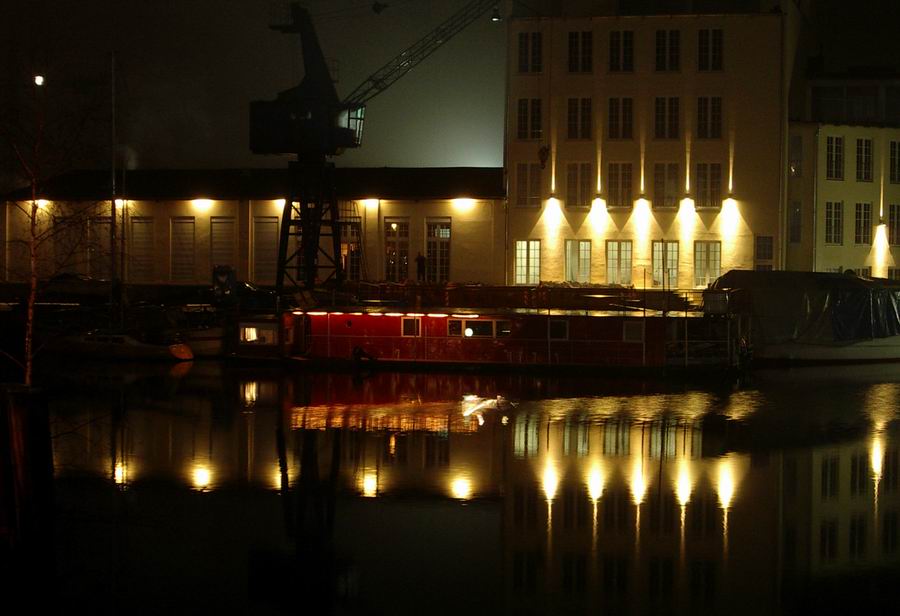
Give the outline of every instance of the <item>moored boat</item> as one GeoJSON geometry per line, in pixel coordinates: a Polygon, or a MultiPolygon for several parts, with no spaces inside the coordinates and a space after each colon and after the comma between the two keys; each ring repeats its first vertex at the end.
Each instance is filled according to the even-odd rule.
{"type": "Polygon", "coordinates": [[[158,344],[143,342],[126,333],[94,331],[85,333],[68,335],[57,338],[48,344],[48,350],[56,353],[84,357],[100,358],[114,360],[141,360],[186,361],[192,360],[194,355],[190,347],[182,343],[158,344]]]}

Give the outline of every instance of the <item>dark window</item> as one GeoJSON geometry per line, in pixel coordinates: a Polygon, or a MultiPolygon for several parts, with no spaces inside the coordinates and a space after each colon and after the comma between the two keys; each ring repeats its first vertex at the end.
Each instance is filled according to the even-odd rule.
{"type": "Polygon", "coordinates": [[[463,331],[462,328],[462,321],[455,319],[448,319],[448,336],[462,336],[463,331]]]}
{"type": "Polygon", "coordinates": [[[568,45],[568,68],[569,72],[578,73],[588,73],[592,71],[592,56],[593,52],[592,37],[592,32],[587,31],[583,32],[569,32],[568,45]]]}
{"type": "Polygon", "coordinates": [[[634,52],[633,43],[633,31],[614,31],[610,33],[610,43],[609,70],[612,72],[629,72],[633,71],[633,56],[634,52]]]}
{"type": "Polygon", "coordinates": [[[420,318],[402,318],[402,335],[405,337],[416,337],[420,336],[420,318]]]}
{"type": "Polygon", "coordinates": [[[493,321],[475,321],[467,320],[465,323],[465,332],[467,336],[478,337],[493,337],[493,321]],[[472,334],[468,334],[470,330],[472,334]]]}
{"type": "Polygon", "coordinates": [[[756,236],[755,251],[755,257],[757,261],[765,261],[773,259],[773,236],[756,236]]]}
{"type": "Polygon", "coordinates": [[[568,321],[559,319],[550,319],[548,328],[549,332],[549,338],[552,340],[568,340],[568,321]]]}

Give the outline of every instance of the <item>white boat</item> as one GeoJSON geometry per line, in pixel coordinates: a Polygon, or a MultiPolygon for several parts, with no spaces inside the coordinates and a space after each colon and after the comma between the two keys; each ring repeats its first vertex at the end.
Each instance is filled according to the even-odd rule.
{"type": "Polygon", "coordinates": [[[181,343],[165,344],[154,344],[142,342],[127,334],[122,333],[94,331],[82,334],[67,335],[56,339],[48,345],[50,351],[78,356],[107,359],[140,360],[190,361],[195,357],[189,346],[181,343]]]}

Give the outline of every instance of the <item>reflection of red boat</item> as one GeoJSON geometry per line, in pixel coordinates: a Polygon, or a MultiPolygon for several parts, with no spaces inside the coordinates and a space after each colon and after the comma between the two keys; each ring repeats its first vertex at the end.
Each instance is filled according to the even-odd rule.
{"type": "Polygon", "coordinates": [[[313,360],[355,362],[367,361],[416,364],[474,365],[656,367],[677,363],[728,365],[733,350],[726,321],[704,318],[702,314],[674,317],[651,311],[646,314],[603,311],[525,310],[492,310],[490,314],[415,312],[372,312],[314,311],[295,313],[294,353],[313,360]]]}

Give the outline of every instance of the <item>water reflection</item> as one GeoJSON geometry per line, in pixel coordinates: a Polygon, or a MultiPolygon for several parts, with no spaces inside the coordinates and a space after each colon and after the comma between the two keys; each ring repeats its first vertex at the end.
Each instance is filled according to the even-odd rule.
{"type": "MultiPolygon", "coordinates": [[[[351,611],[398,613],[468,609],[472,613],[555,613],[572,611],[704,613],[725,610],[735,613],[775,612],[785,604],[777,589],[797,581],[898,565],[898,455],[895,416],[897,390],[893,384],[863,384],[850,396],[861,405],[836,400],[855,427],[836,437],[825,424],[815,433],[804,423],[792,447],[781,447],[784,431],[760,440],[760,427],[786,421],[785,390],[773,385],[763,391],[617,392],[606,397],[517,378],[439,375],[381,375],[356,383],[350,375],[273,375],[258,371],[234,374],[220,364],[199,365],[187,375],[132,377],[81,390],[70,382],[53,394],[55,469],[65,497],[80,503],[85,478],[99,478],[122,498],[140,495],[141,506],[114,524],[160,524],[168,528],[219,528],[207,537],[213,545],[194,544],[204,567],[221,556],[221,541],[277,551],[293,563],[320,563],[318,575],[334,576],[319,589],[345,588],[351,611]],[[468,590],[445,600],[447,587],[468,590]]],[[[132,592],[143,574],[160,575],[172,563],[143,558],[141,543],[121,543],[117,559],[131,553],[130,574],[115,570],[118,592],[132,592]]],[[[61,560],[80,567],[89,556],[68,551],[61,560]]],[[[246,553],[239,553],[238,576],[246,576],[246,553]]],[[[823,408],[822,415],[831,418],[840,408],[823,408]]],[[[795,396],[815,395],[816,384],[795,396]]]]}

